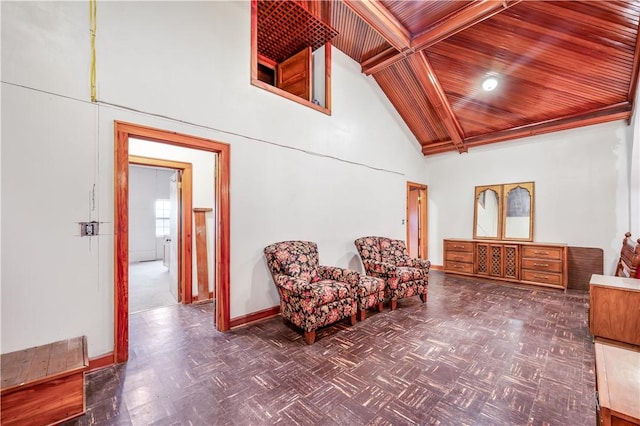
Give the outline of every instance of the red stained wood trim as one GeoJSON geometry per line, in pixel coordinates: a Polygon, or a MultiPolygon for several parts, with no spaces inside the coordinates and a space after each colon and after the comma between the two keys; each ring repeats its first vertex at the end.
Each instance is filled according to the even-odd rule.
{"type": "Polygon", "coordinates": [[[114,186],[114,254],[115,258],[114,267],[115,290],[114,301],[114,335],[114,361],[118,363],[125,362],[128,357],[128,141],[130,137],[217,153],[217,166],[215,170],[215,206],[216,264],[216,313],[215,324],[219,331],[229,330],[230,265],[230,145],[212,140],[123,122],[115,121],[114,174],[115,181],[114,186]]]}
{"type": "Polygon", "coordinates": [[[278,315],[280,312],[280,306],[276,306],[269,308],[249,314],[231,319],[230,324],[232,328],[258,321],[278,315]]]}
{"type": "Polygon", "coordinates": [[[89,359],[89,367],[88,372],[96,371],[114,365],[114,354],[115,353],[111,352],[101,356],[89,359]]]}
{"type": "MultiPolygon", "coordinates": [[[[623,102],[612,106],[596,109],[584,114],[573,115],[514,128],[486,135],[468,138],[464,141],[467,147],[474,147],[499,142],[558,131],[566,130],[623,119],[627,119],[630,117],[631,105],[627,102],[623,102]]],[[[439,144],[432,148],[430,144],[423,146],[422,151],[423,155],[431,155],[454,150],[453,145],[448,148],[439,144]]]]}
{"type": "Polygon", "coordinates": [[[430,271],[431,269],[436,270],[444,270],[444,269],[443,265],[436,265],[432,264],[430,267],[430,271]]]}
{"type": "Polygon", "coordinates": [[[427,96],[441,118],[446,129],[457,150],[462,153],[468,150],[463,142],[464,134],[460,125],[458,122],[448,101],[445,93],[438,80],[434,70],[427,58],[422,52],[410,56],[408,60],[411,66],[427,96]]]}
{"type": "Polygon", "coordinates": [[[490,143],[547,133],[554,131],[559,131],[572,129],[580,127],[628,118],[630,114],[631,106],[628,102],[624,102],[611,106],[593,110],[589,112],[577,115],[573,115],[514,128],[488,135],[468,138],[465,142],[469,147],[483,145],[490,143]]]}
{"type": "Polygon", "coordinates": [[[407,51],[401,52],[392,47],[391,47],[366,60],[361,63],[363,73],[367,75],[375,74],[375,73],[392,65],[405,58],[407,51]]]}
{"type": "Polygon", "coordinates": [[[116,121],[114,131],[115,137],[114,168],[114,192],[114,273],[114,350],[116,363],[128,361],[129,334],[128,315],[128,267],[129,262],[128,241],[128,211],[129,193],[128,182],[129,178],[128,147],[128,134],[126,130],[120,130],[116,121]]]}
{"type": "Polygon", "coordinates": [[[409,49],[410,45],[410,32],[387,10],[380,0],[345,0],[344,3],[347,6],[363,20],[374,29],[392,46],[399,51],[403,51],[409,49]]]}
{"type": "Polygon", "coordinates": [[[199,208],[194,210],[195,216],[195,227],[197,270],[198,294],[198,300],[201,301],[207,299],[209,293],[208,272],[208,253],[207,246],[206,219],[205,215],[207,211],[211,211],[212,209],[199,208]]]}

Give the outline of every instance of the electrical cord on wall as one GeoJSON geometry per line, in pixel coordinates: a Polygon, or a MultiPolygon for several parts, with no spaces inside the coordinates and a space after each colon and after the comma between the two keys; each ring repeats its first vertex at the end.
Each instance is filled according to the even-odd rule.
{"type": "MultiPolygon", "coordinates": [[[[270,145],[286,149],[302,152],[309,155],[331,159],[345,163],[355,165],[382,172],[394,174],[400,176],[406,176],[401,172],[385,168],[377,167],[362,163],[337,157],[332,155],[324,154],[271,141],[213,127],[191,122],[161,114],[142,111],[137,109],[117,104],[104,101],[97,100],[91,103],[101,106],[124,110],[171,121],[178,123],[212,131],[270,145]]],[[[14,83],[7,82],[3,80],[2,83],[43,93],[54,96],[86,103],[89,103],[84,100],[39,89],[14,83]]]]}

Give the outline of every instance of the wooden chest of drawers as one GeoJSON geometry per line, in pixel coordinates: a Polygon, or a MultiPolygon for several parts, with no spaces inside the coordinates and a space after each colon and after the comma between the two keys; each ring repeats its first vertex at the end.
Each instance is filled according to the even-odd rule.
{"type": "Polygon", "coordinates": [[[533,245],[522,247],[522,273],[521,280],[538,284],[539,283],[562,287],[564,280],[563,281],[564,248],[555,246],[533,245]]]}
{"type": "Polygon", "coordinates": [[[487,277],[494,279],[566,289],[568,280],[567,273],[567,246],[563,244],[522,242],[512,241],[445,239],[444,244],[444,272],[487,277]]]}
{"type": "Polygon", "coordinates": [[[445,250],[445,261],[444,259],[445,266],[445,270],[449,270],[464,274],[474,274],[474,245],[472,242],[464,241],[447,241],[446,239],[444,244],[445,250]]]}

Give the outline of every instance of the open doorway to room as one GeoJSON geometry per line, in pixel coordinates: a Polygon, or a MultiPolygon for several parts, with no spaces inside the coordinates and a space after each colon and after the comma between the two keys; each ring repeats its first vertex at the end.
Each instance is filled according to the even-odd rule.
{"type": "Polygon", "coordinates": [[[411,182],[407,182],[407,248],[411,257],[416,258],[427,259],[428,255],[428,248],[427,243],[428,239],[427,230],[427,186],[420,184],[411,182]]]}
{"type": "Polygon", "coordinates": [[[192,164],[161,159],[129,155],[129,313],[167,306],[184,301],[189,304],[190,299],[189,286],[185,285],[191,278],[191,252],[185,249],[191,242],[191,216],[192,184],[192,164]]]}
{"type": "MultiPolygon", "coordinates": [[[[159,160],[158,158],[172,158],[172,148],[186,148],[197,159],[211,156],[210,180],[207,189],[211,198],[210,219],[211,232],[215,237],[211,243],[211,251],[212,275],[214,314],[213,322],[218,331],[225,331],[229,329],[229,233],[230,229],[229,210],[229,178],[230,152],[229,145],[207,139],[120,122],[115,122],[115,155],[114,168],[115,184],[114,205],[115,209],[114,220],[114,363],[127,362],[129,350],[129,307],[130,285],[129,279],[130,239],[130,154],[136,154],[133,164],[157,166],[181,171],[183,190],[186,183],[187,167],[173,160],[159,160]],[[152,155],[157,158],[148,158],[140,154],[140,144],[150,143],[166,150],[168,155],[152,155]],[[160,165],[147,163],[152,160],[166,162],[160,165]]],[[[180,204],[179,239],[178,246],[182,252],[176,256],[184,267],[178,268],[183,303],[191,303],[192,297],[193,276],[187,276],[193,269],[184,265],[192,265],[192,199],[186,200],[186,192],[183,191],[183,199],[180,204]]],[[[207,178],[202,176],[199,181],[207,178]]]]}

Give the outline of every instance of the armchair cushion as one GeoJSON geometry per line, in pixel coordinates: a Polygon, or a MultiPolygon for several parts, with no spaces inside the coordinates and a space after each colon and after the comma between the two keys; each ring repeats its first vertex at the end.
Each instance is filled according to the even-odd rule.
{"type": "Polygon", "coordinates": [[[382,259],[386,262],[391,263],[397,266],[411,266],[411,261],[407,252],[406,246],[404,242],[399,240],[395,240],[384,238],[380,238],[380,252],[382,259]]]}
{"type": "Polygon", "coordinates": [[[286,241],[278,244],[274,249],[273,256],[276,258],[271,261],[269,266],[275,273],[287,275],[293,277],[299,277],[310,282],[315,282],[321,279],[318,275],[318,254],[316,244],[310,245],[303,241],[286,241]]]}
{"type": "Polygon", "coordinates": [[[357,271],[332,266],[328,266],[320,265],[318,268],[318,274],[319,278],[324,279],[328,279],[340,281],[349,283],[351,286],[355,286],[359,283],[360,275],[357,271]]]}

